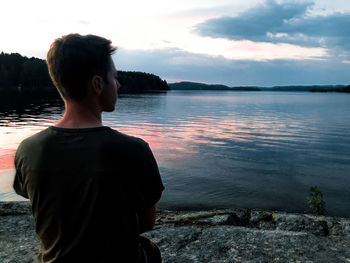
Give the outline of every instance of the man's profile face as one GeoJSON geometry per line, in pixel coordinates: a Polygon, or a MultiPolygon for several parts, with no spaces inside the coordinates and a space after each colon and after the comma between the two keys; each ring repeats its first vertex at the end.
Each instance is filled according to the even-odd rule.
{"type": "Polygon", "coordinates": [[[120,85],[117,79],[117,71],[115,67],[114,63],[112,59],[110,59],[110,66],[109,70],[107,74],[107,82],[105,82],[105,86],[103,91],[101,95],[101,106],[103,111],[110,112],[114,111],[116,102],[117,100],[117,94],[118,90],[120,87],[120,85]]]}

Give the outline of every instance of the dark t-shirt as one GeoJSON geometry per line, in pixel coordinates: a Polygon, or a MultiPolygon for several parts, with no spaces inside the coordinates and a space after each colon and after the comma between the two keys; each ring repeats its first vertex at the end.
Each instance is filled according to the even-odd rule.
{"type": "Polygon", "coordinates": [[[32,206],[32,212],[36,222],[36,231],[40,238],[41,244],[41,253],[38,258],[43,262],[132,262],[136,256],[137,240],[136,211],[143,207],[150,207],[158,201],[164,188],[159,173],[157,164],[147,143],[136,137],[128,136],[108,127],[102,127],[78,129],[67,129],[55,127],[51,127],[24,140],[17,149],[15,160],[16,174],[14,184],[14,188],[17,193],[31,200],[32,206]],[[128,257],[128,261],[123,260],[128,257]]]}

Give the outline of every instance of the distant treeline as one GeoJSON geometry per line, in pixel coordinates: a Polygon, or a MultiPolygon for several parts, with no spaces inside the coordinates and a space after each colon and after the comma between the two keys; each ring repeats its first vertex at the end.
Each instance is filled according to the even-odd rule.
{"type": "MultiPolygon", "coordinates": [[[[7,54],[1,51],[0,58],[0,92],[5,93],[14,93],[19,91],[19,85],[21,91],[26,93],[30,92],[49,93],[56,92],[49,75],[47,65],[45,60],[34,58],[35,57],[29,58],[16,53],[7,54]]],[[[135,93],[152,92],[167,91],[169,88],[166,81],[155,75],[141,72],[130,72],[118,71],[118,79],[121,85],[120,93],[135,93]]]]}
{"type": "Polygon", "coordinates": [[[313,87],[308,91],[313,92],[345,92],[350,93],[350,85],[348,86],[342,86],[344,87],[335,86],[321,89],[317,87],[313,87]]]}
{"type": "Polygon", "coordinates": [[[129,93],[160,92],[170,90],[170,89],[166,81],[155,75],[147,73],[139,72],[122,71],[118,71],[118,80],[121,85],[119,93],[129,93]]]}
{"type": "Polygon", "coordinates": [[[199,83],[191,82],[180,82],[168,84],[172,90],[217,90],[240,91],[294,91],[317,92],[350,92],[350,86],[340,85],[323,85],[301,86],[279,86],[269,87],[249,86],[245,86],[231,87],[223,85],[213,84],[212,85],[208,84],[199,83]]]}
{"type": "Polygon", "coordinates": [[[215,84],[207,84],[192,82],[177,82],[179,83],[174,83],[168,84],[171,89],[174,90],[225,90],[244,91],[260,91],[260,88],[256,87],[245,86],[235,87],[229,87],[225,85],[215,84]]]}
{"type": "Polygon", "coordinates": [[[9,92],[16,91],[18,86],[20,85],[24,88],[31,91],[35,89],[41,90],[50,88],[54,87],[49,76],[48,69],[45,61],[34,57],[30,58],[24,57],[17,53],[7,54],[2,52],[0,55],[0,90],[9,92]]]}
{"type": "Polygon", "coordinates": [[[262,90],[267,91],[297,91],[316,92],[350,92],[350,86],[340,85],[319,85],[301,86],[297,86],[293,85],[295,86],[277,86],[269,88],[261,88],[262,90]]]}

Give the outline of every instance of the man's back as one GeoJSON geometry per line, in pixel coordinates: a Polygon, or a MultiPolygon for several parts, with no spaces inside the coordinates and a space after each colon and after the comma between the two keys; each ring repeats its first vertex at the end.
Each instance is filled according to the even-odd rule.
{"type": "Polygon", "coordinates": [[[17,192],[31,200],[33,213],[36,220],[36,229],[41,241],[41,256],[43,260],[60,259],[53,262],[115,262],[119,259],[128,258],[131,263],[136,254],[138,236],[136,212],[140,208],[152,206],[159,200],[163,187],[156,162],[151,151],[146,143],[140,139],[122,134],[107,127],[102,127],[78,129],[70,129],[51,127],[25,140],[18,149],[15,160],[16,172],[14,187],[17,192]]]}

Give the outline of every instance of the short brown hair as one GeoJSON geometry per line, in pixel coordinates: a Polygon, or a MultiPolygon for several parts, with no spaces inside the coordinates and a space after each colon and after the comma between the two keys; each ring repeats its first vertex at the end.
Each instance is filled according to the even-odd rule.
{"type": "Polygon", "coordinates": [[[88,83],[92,76],[96,74],[102,76],[107,83],[107,73],[110,67],[110,57],[116,49],[112,45],[111,41],[101,37],[93,35],[88,35],[84,36],[77,34],[69,34],[55,40],[48,51],[47,58],[47,62],[50,75],[53,82],[60,94],[65,99],[70,99],[78,101],[82,99],[86,94],[88,83]]]}

